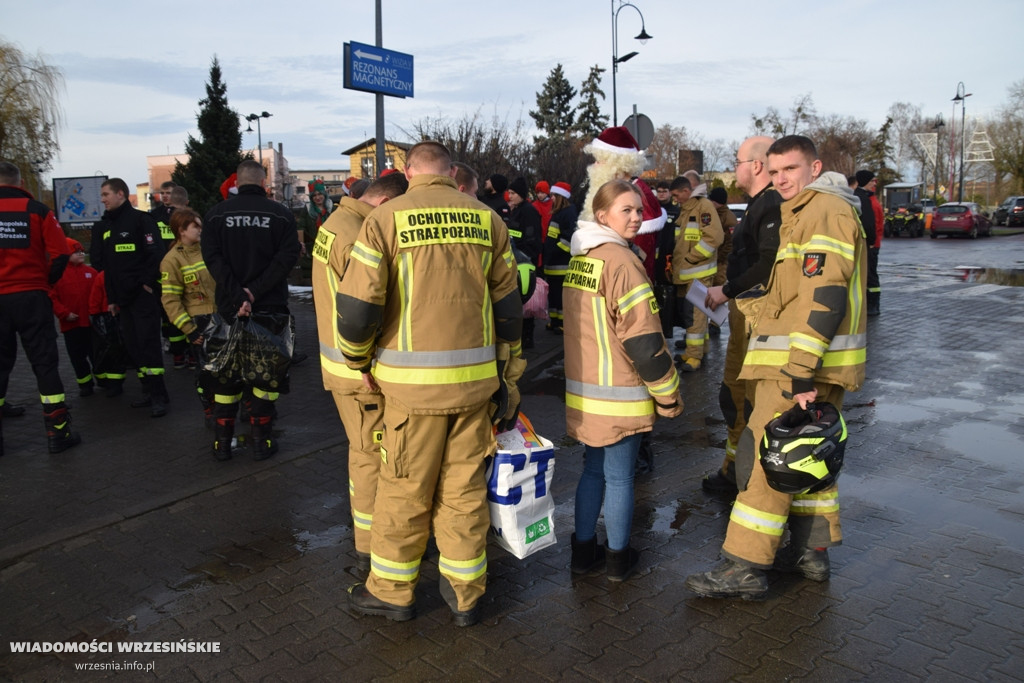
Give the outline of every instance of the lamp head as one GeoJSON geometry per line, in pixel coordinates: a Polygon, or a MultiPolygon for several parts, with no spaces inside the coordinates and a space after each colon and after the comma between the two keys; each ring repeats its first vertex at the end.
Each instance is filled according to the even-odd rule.
{"type": "Polygon", "coordinates": [[[645,26],[642,26],[641,33],[634,38],[639,40],[641,44],[646,44],[647,41],[654,37],[646,33],[645,26]]]}

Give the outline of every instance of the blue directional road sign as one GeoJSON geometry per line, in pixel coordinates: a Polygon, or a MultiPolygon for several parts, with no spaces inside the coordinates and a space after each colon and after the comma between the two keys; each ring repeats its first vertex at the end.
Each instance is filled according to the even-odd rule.
{"type": "Polygon", "coordinates": [[[356,42],[344,43],[344,88],[352,89],[398,97],[413,97],[413,56],[411,55],[356,42]]]}

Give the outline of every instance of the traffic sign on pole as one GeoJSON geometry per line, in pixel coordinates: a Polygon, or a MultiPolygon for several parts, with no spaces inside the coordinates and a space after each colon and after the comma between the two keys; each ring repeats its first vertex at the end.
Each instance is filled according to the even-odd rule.
{"type": "Polygon", "coordinates": [[[404,98],[414,96],[413,77],[413,67],[414,59],[412,55],[352,41],[344,44],[344,88],[369,92],[404,98]]]}

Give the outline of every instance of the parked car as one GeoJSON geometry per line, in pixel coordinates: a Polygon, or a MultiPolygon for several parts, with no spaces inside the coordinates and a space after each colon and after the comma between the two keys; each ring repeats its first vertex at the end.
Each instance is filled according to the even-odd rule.
{"type": "Polygon", "coordinates": [[[931,238],[937,238],[939,234],[954,235],[962,235],[974,239],[981,235],[992,236],[992,222],[983,212],[979,205],[973,202],[949,202],[935,208],[931,229],[931,238]]]}
{"type": "Polygon", "coordinates": [[[993,223],[996,225],[1006,225],[1007,227],[1020,226],[1024,225],[1024,196],[1011,196],[1006,199],[995,211],[993,215],[993,223]]]}
{"type": "Polygon", "coordinates": [[[738,224],[742,221],[746,211],[747,207],[747,203],[731,203],[727,205],[728,207],[736,217],[738,224]]]}

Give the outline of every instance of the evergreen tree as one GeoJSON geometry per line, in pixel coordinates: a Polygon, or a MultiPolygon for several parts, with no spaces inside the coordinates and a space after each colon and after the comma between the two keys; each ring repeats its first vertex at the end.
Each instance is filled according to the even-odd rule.
{"type": "Polygon", "coordinates": [[[241,131],[238,113],[228,106],[226,84],[222,83],[219,62],[215,55],[211,64],[209,81],[206,87],[206,97],[199,101],[200,109],[197,119],[200,140],[189,136],[184,149],[190,158],[187,164],[177,164],[171,179],[189,192],[190,206],[203,214],[221,199],[219,187],[236,169],[241,160],[241,131]]]}
{"type": "Polygon", "coordinates": [[[893,157],[893,146],[890,140],[890,132],[893,122],[892,117],[887,117],[885,122],[880,128],[877,134],[871,142],[864,159],[865,167],[875,173],[879,180],[880,187],[888,184],[898,179],[895,170],[887,166],[887,161],[893,157]]]}
{"type": "Polygon", "coordinates": [[[529,112],[543,135],[535,138],[535,143],[543,140],[568,139],[572,133],[575,117],[572,102],[576,95],[576,91],[566,79],[560,62],[551,72],[541,92],[536,94],[537,110],[529,112]]]}
{"type": "Polygon", "coordinates": [[[608,117],[601,114],[601,108],[598,102],[598,97],[604,100],[605,94],[601,88],[601,75],[606,70],[597,65],[593,65],[588,76],[580,88],[580,102],[576,109],[575,131],[582,139],[589,140],[597,137],[608,125],[608,117]]]}

